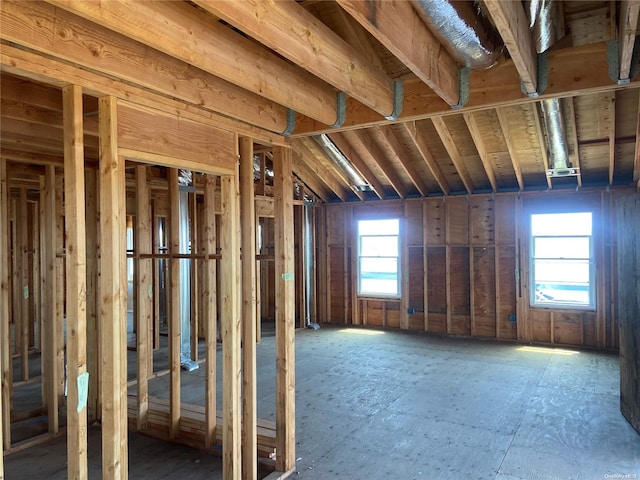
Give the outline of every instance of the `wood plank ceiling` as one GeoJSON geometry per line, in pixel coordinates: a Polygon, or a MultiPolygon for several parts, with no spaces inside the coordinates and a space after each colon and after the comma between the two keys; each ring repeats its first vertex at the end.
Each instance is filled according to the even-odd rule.
{"type": "Polygon", "coordinates": [[[257,0],[250,2],[210,0],[151,2],[58,0],[45,2],[1,2],[1,155],[9,161],[13,177],[30,178],[28,164],[63,163],[61,86],[74,81],[84,86],[85,142],[87,159],[98,159],[96,92],[105,92],[105,85],[125,96],[138,95],[180,102],[185,108],[205,116],[217,115],[242,134],[253,131],[288,135],[294,151],[294,173],[320,201],[350,201],[458,194],[640,184],[640,83],[637,34],[640,1],[564,1],[555,6],[558,38],[546,54],[547,68],[539,62],[524,3],[487,0],[478,5],[503,44],[493,68],[470,71],[467,88],[461,89],[461,66],[443,38],[428,28],[420,12],[419,1],[285,1],[257,0]],[[559,98],[569,165],[580,169],[577,176],[550,178],[544,172],[554,164],[538,102],[545,98],[559,98]],[[365,191],[354,188],[352,179],[312,137],[325,133],[371,189],[365,191]],[[607,42],[617,40],[615,75],[627,81],[616,82],[609,77],[607,42]],[[295,111],[295,127],[289,120],[295,111]],[[401,85],[404,97],[396,96],[401,85]]]}

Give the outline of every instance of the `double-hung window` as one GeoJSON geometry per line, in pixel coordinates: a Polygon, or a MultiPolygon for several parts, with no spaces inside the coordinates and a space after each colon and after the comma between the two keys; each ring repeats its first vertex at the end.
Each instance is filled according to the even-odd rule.
{"type": "Polygon", "coordinates": [[[555,308],[595,308],[595,274],[592,217],[592,212],[537,214],[531,215],[531,263],[530,267],[531,305],[555,308]]]}
{"type": "Polygon", "coordinates": [[[385,219],[383,220],[359,220],[357,228],[358,248],[358,294],[364,296],[400,298],[400,219],[385,219]]]}

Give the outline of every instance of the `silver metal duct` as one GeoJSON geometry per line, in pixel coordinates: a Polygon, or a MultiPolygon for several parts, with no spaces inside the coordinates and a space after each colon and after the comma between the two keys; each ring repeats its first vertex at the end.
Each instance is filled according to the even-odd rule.
{"type": "Polygon", "coordinates": [[[504,44],[496,30],[482,13],[474,2],[447,0],[412,0],[413,5],[420,16],[430,29],[441,41],[446,49],[456,60],[460,64],[471,69],[486,69],[495,65],[503,50],[504,44]]]}
{"type": "Polygon", "coordinates": [[[537,53],[543,53],[565,35],[565,28],[562,16],[559,12],[561,4],[553,0],[530,0],[529,5],[528,12],[530,20],[529,25],[533,32],[536,43],[536,49],[537,53]]]}
{"type": "Polygon", "coordinates": [[[352,186],[357,189],[363,191],[372,189],[371,187],[366,181],[355,169],[350,162],[325,133],[314,137],[314,139],[328,156],[348,177],[352,186]]]}
{"type": "Polygon", "coordinates": [[[304,266],[305,288],[305,323],[306,327],[315,330],[319,329],[319,325],[313,321],[312,310],[312,306],[314,303],[314,290],[313,286],[314,266],[314,252],[313,241],[312,218],[312,204],[305,201],[304,206],[304,266]]]}
{"type": "Polygon", "coordinates": [[[568,159],[568,151],[564,126],[559,98],[541,100],[539,105],[542,113],[542,118],[547,139],[549,150],[551,165],[546,174],[553,177],[577,175],[577,169],[570,167],[568,159]]]}

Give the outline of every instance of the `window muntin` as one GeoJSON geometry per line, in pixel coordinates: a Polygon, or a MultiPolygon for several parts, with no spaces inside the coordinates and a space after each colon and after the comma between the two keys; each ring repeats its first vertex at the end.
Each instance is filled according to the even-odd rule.
{"type": "Polygon", "coordinates": [[[400,297],[400,291],[400,228],[398,219],[387,219],[383,220],[360,220],[357,227],[358,241],[358,295],[367,296],[400,297]]]}
{"type": "Polygon", "coordinates": [[[591,212],[579,212],[581,213],[531,214],[531,305],[547,307],[582,308],[595,308],[595,275],[591,212]]]}

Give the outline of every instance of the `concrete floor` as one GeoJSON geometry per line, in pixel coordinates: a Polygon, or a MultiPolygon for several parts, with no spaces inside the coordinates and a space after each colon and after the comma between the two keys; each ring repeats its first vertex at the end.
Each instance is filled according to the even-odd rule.
{"type": "MultiPolygon", "coordinates": [[[[640,437],[619,413],[619,359],[612,354],[533,347],[496,342],[437,337],[420,334],[323,326],[319,331],[303,330],[296,333],[297,478],[306,480],[347,479],[485,479],[508,480],[640,478],[640,437]]],[[[219,457],[131,434],[130,439],[130,478],[166,479],[221,478],[219,457]]],[[[6,478],[64,478],[64,438],[5,458],[6,478]]],[[[275,419],[275,340],[266,327],[264,339],[258,346],[258,392],[259,414],[262,418],[275,419]]],[[[203,369],[182,374],[182,400],[198,404],[204,398],[203,369]]],[[[94,426],[89,431],[91,478],[99,478],[99,428],[94,426]]],[[[167,397],[168,376],[152,380],[150,394],[167,397]]]]}

